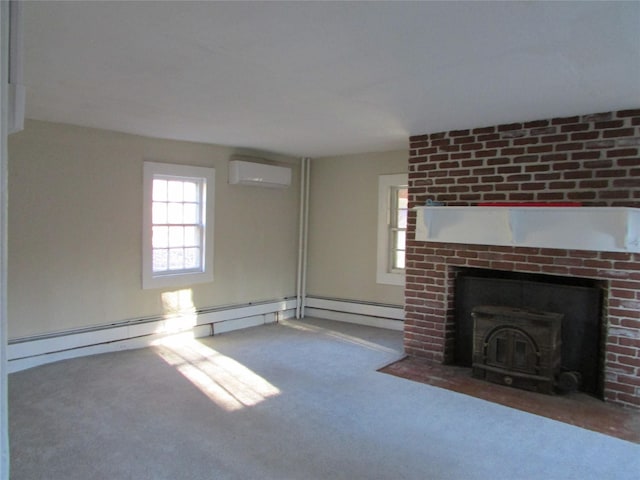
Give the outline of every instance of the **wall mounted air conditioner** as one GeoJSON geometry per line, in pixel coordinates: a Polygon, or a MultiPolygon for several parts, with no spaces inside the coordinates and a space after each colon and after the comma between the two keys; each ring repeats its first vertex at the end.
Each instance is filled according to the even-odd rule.
{"type": "Polygon", "coordinates": [[[284,188],[290,186],[291,182],[291,168],[238,160],[230,160],[229,165],[229,183],[236,185],[244,185],[259,186],[273,188],[284,188]]]}

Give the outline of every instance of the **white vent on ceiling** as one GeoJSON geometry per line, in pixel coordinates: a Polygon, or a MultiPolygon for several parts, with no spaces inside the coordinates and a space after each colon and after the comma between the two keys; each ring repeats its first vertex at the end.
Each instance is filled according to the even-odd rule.
{"type": "Polygon", "coordinates": [[[237,160],[230,160],[229,165],[229,184],[259,186],[273,188],[284,188],[290,186],[291,182],[291,168],[260,163],[237,160]]]}

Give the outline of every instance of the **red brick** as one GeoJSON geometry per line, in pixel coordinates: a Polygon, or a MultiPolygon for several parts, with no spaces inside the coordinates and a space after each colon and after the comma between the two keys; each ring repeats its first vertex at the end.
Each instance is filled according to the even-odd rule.
{"type": "Polygon", "coordinates": [[[584,148],[584,144],[581,142],[574,142],[570,143],[566,143],[560,144],[555,145],[555,151],[567,151],[580,150],[584,148]]]}
{"type": "Polygon", "coordinates": [[[489,158],[487,161],[487,165],[502,165],[509,164],[510,162],[508,158],[489,158]]]}
{"type": "Polygon", "coordinates": [[[457,145],[468,143],[472,143],[476,141],[476,137],[474,136],[466,136],[462,137],[458,137],[454,139],[454,144],[457,145]]]}
{"type": "Polygon", "coordinates": [[[629,178],[613,179],[613,188],[628,188],[632,189],[636,188],[640,188],[640,177],[635,178],[629,178]]]}
{"type": "Polygon", "coordinates": [[[527,153],[541,153],[550,152],[554,149],[553,145],[535,145],[537,146],[533,146],[527,147],[527,153]]]}
{"type": "Polygon", "coordinates": [[[580,162],[574,161],[567,161],[565,162],[560,162],[554,163],[552,167],[554,171],[555,170],[575,170],[580,168],[581,166],[580,162]]]}
{"type": "Polygon", "coordinates": [[[626,175],[627,171],[623,169],[610,169],[606,170],[599,170],[595,172],[595,176],[601,178],[605,178],[618,177],[618,178],[627,176],[626,175]]]}
{"type": "Polygon", "coordinates": [[[475,152],[475,157],[478,158],[490,157],[494,157],[498,154],[496,149],[492,149],[490,150],[480,150],[475,152]]]}
{"type": "Polygon", "coordinates": [[[574,160],[590,160],[599,159],[601,155],[602,154],[598,151],[579,151],[575,152],[571,152],[571,159],[574,160]]]}
{"type": "Polygon", "coordinates": [[[607,120],[609,121],[604,121],[596,122],[594,126],[594,128],[599,129],[597,130],[608,129],[619,128],[623,126],[625,121],[621,120],[607,120]]]}
{"type": "Polygon", "coordinates": [[[542,182],[533,182],[531,183],[526,183],[522,184],[521,188],[524,192],[525,191],[544,190],[546,187],[546,183],[542,182]]]}
{"type": "Polygon", "coordinates": [[[603,138],[611,138],[622,137],[633,136],[635,132],[635,128],[622,128],[618,129],[605,131],[603,133],[603,138]]]}
{"type": "Polygon", "coordinates": [[[465,168],[482,166],[484,163],[482,159],[467,159],[469,160],[464,160],[461,162],[461,166],[465,168]]]}
{"type": "Polygon", "coordinates": [[[618,341],[620,345],[625,346],[635,347],[637,351],[638,350],[640,349],[640,338],[636,339],[624,337],[620,337],[618,341]]]}
{"type": "Polygon", "coordinates": [[[502,156],[503,155],[521,155],[525,153],[525,149],[521,147],[512,147],[510,148],[502,148],[500,152],[502,156]]]}
{"type": "Polygon", "coordinates": [[[579,182],[579,188],[600,189],[608,187],[609,182],[607,181],[609,180],[587,180],[579,182]]]}
{"type": "Polygon", "coordinates": [[[611,148],[615,146],[615,141],[611,140],[600,140],[596,141],[589,141],[585,142],[585,147],[588,149],[604,149],[611,148]]]}
{"type": "Polygon", "coordinates": [[[626,158],[618,159],[617,161],[617,165],[621,167],[629,167],[640,166],[640,157],[638,158],[626,158]]]}
{"type": "Polygon", "coordinates": [[[542,270],[544,273],[556,275],[566,275],[569,273],[568,268],[569,267],[555,266],[544,266],[542,270]]]}
{"type": "Polygon", "coordinates": [[[517,146],[518,145],[528,145],[537,144],[540,140],[536,137],[526,137],[522,138],[516,138],[513,140],[513,144],[517,146]]]}
{"type": "Polygon", "coordinates": [[[525,122],[524,124],[524,128],[533,128],[544,127],[549,125],[549,121],[547,120],[538,120],[536,121],[525,122]]]}
{"type": "Polygon", "coordinates": [[[592,126],[588,123],[577,123],[575,124],[571,124],[563,125],[561,128],[561,132],[579,132],[587,130],[592,126]]]}
{"type": "Polygon", "coordinates": [[[627,394],[635,394],[635,387],[633,386],[623,384],[615,382],[607,381],[605,384],[605,389],[607,390],[619,392],[623,392],[627,394]]]}
{"type": "Polygon", "coordinates": [[[568,140],[568,135],[564,134],[561,134],[557,135],[553,135],[545,136],[541,138],[542,143],[551,143],[564,142],[568,140]]]}
{"type": "Polygon", "coordinates": [[[506,124],[498,125],[498,132],[503,132],[508,131],[519,130],[523,128],[523,125],[520,123],[513,123],[509,124],[506,124]]]}
{"type": "Polygon", "coordinates": [[[576,182],[570,181],[565,181],[563,182],[550,182],[549,184],[549,188],[554,189],[561,189],[565,190],[574,189],[576,186],[576,182]]]}
{"type": "Polygon", "coordinates": [[[498,167],[497,172],[499,174],[519,173],[523,170],[521,166],[512,165],[514,166],[508,166],[498,167]]]}
{"type": "Polygon", "coordinates": [[[623,404],[627,404],[635,407],[636,406],[640,406],[640,396],[635,396],[627,394],[619,393],[615,396],[616,403],[617,402],[623,404]]]}
{"type": "MultiPolygon", "coordinates": [[[[610,292],[610,296],[615,298],[628,299],[635,299],[636,297],[636,292],[633,290],[611,289],[610,292]]],[[[639,341],[639,345],[640,347],[640,343],[639,341]]]]}
{"type": "Polygon", "coordinates": [[[449,137],[454,137],[467,136],[470,134],[470,130],[456,130],[452,131],[449,131],[448,134],[449,137]]]}
{"type": "Polygon", "coordinates": [[[534,273],[541,272],[543,268],[539,265],[532,264],[528,263],[516,263],[515,266],[515,270],[525,272],[530,272],[534,273]]]}
{"type": "Polygon", "coordinates": [[[640,109],[629,109],[627,110],[622,110],[617,112],[617,117],[627,117],[640,116],[640,109]]]}
{"type": "Polygon", "coordinates": [[[640,358],[634,358],[627,356],[619,355],[618,358],[618,363],[622,364],[636,367],[640,367],[640,358]]]}
{"type": "Polygon", "coordinates": [[[640,376],[633,376],[621,374],[619,375],[618,376],[618,381],[623,384],[630,385],[640,386],[640,376]]]}
{"type": "Polygon", "coordinates": [[[491,126],[492,127],[487,127],[477,128],[473,129],[472,133],[477,135],[478,134],[485,134],[495,132],[495,127],[491,126]]]}
{"type": "Polygon", "coordinates": [[[585,115],[583,115],[582,120],[586,122],[601,122],[610,120],[613,116],[612,112],[604,112],[600,113],[597,113],[585,115]]]}
{"type": "Polygon", "coordinates": [[[540,157],[543,162],[555,162],[567,160],[569,154],[565,153],[555,153],[547,154],[543,155],[540,157]]]}
{"type": "Polygon", "coordinates": [[[488,141],[486,144],[486,148],[490,149],[497,148],[507,147],[509,145],[509,141],[503,140],[498,140],[494,141],[488,141]]]}
{"type": "MultiPolygon", "coordinates": [[[[634,366],[624,365],[618,363],[613,359],[607,358],[605,369],[608,370],[618,371],[624,374],[633,374],[635,370],[634,366]]],[[[618,356],[614,356],[614,358],[616,357],[618,356]]]]}
{"type": "Polygon", "coordinates": [[[627,149],[623,149],[611,150],[607,151],[607,157],[610,158],[614,157],[637,156],[638,154],[638,149],[636,148],[625,148],[627,149]]]}
{"type": "Polygon", "coordinates": [[[500,139],[500,135],[498,134],[488,134],[484,135],[480,135],[477,137],[477,141],[481,142],[485,142],[492,141],[500,139]]]}
{"type": "Polygon", "coordinates": [[[508,200],[513,201],[534,201],[535,199],[534,195],[529,193],[512,193],[511,195],[510,193],[508,200]]]}
{"type": "Polygon", "coordinates": [[[559,201],[566,200],[563,193],[561,192],[541,192],[538,196],[538,200],[541,201],[559,201]]]}
{"type": "Polygon", "coordinates": [[[483,195],[483,200],[486,201],[497,201],[506,200],[506,196],[504,194],[498,193],[490,193],[492,194],[487,194],[483,195]]]}
{"type": "Polygon", "coordinates": [[[463,151],[468,151],[477,150],[484,147],[482,143],[470,143],[468,144],[463,144],[461,147],[463,151]]]}
{"type": "Polygon", "coordinates": [[[530,163],[538,161],[538,156],[534,155],[524,155],[526,156],[522,156],[514,158],[513,161],[516,163],[530,163]]]}
{"type": "Polygon", "coordinates": [[[581,170],[577,170],[579,171],[564,171],[562,176],[566,179],[587,179],[592,178],[594,174],[593,171],[581,170]]]}
{"type": "MultiPolygon", "coordinates": [[[[537,181],[544,181],[557,180],[561,179],[562,176],[560,172],[555,172],[551,173],[543,173],[535,174],[533,178],[537,181]]],[[[575,186],[575,182],[573,182],[574,184],[575,186]]]]}
{"type": "Polygon", "coordinates": [[[620,270],[640,270],[640,262],[615,262],[614,264],[614,268],[620,270]]]}
{"type": "Polygon", "coordinates": [[[553,125],[568,124],[578,123],[580,121],[580,117],[576,116],[572,116],[574,117],[553,118],[551,122],[553,125]]]}
{"type": "Polygon", "coordinates": [[[585,132],[575,133],[570,136],[571,141],[590,140],[595,140],[599,138],[600,133],[598,131],[595,131],[591,132],[585,132]]]}

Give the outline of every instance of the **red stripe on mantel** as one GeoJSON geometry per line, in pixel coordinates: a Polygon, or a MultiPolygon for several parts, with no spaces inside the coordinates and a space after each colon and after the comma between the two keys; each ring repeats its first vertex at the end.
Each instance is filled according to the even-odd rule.
{"type": "Polygon", "coordinates": [[[482,202],[477,204],[478,206],[495,207],[579,207],[583,204],[579,202],[482,202]]]}

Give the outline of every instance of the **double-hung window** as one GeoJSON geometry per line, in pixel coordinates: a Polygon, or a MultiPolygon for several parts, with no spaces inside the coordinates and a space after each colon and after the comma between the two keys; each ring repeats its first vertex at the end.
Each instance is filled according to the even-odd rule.
{"type": "Polygon", "coordinates": [[[212,244],[214,169],[208,168],[150,162],[144,162],[144,219],[143,242],[143,288],[179,287],[197,283],[209,282],[213,280],[213,251],[212,244]]]}
{"type": "Polygon", "coordinates": [[[408,206],[408,174],[396,174],[379,176],[378,197],[378,247],[377,270],[377,283],[397,285],[404,285],[405,253],[408,206]]]}

